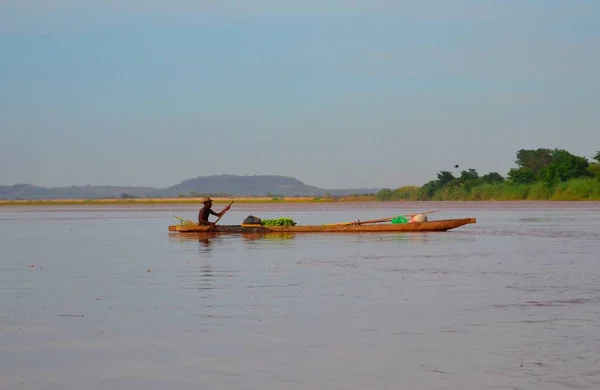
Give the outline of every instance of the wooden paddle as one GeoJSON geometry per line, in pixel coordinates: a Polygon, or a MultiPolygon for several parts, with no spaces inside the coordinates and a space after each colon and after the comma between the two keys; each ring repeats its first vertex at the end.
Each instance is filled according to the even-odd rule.
{"type": "Polygon", "coordinates": [[[210,226],[209,227],[206,231],[210,231],[213,227],[215,227],[217,223],[224,215],[229,209],[230,207],[234,202],[233,200],[228,206],[228,208],[224,211],[222,215],[218,217],[216,221],[210,226]]]}
{"type": "MultiPolygon", "coordinates": [[[[333,226],[342,225],[340,226],[356,225],[369,224],[373,223],[388,222],[392,221],[396,216],[392,217],[390,217],[378,219],[362,221],[358,221],[339,223],[329,224],[325,226],[333,226]]],[[[418,214],[429,214],[437,212],[442,210],[433,210],[433,211],[414,213],[416,214],[404,215],[404,216],[408,217],[412,217],[418,214]]]]}

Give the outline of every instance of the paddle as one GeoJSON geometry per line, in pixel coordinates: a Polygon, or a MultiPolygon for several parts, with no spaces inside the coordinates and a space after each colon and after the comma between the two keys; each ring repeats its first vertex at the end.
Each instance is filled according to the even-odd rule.
{"type": "MultiPolygon", "coordinates": [[[[393,216],[395,217],[390,217],[378,219],[362,221],[357,221],[341,223],[328,224],[327,226],[332,226],[339,225],[343,226],[368,224],[372,223],[389,222],[397,216],[393,216]]],[[[408,217],[412,217],[418,214],[429,214],[437,212],[442,210],[433,210],[433,211],[414,213],[416,214],[404,215],[404,216],[408,217]]]]}
{"type": "Polygon", "coordinates": [[[230,207],[234,202],[233,200],[227,207],[221,216],[219,216],[215,222],[210,226],[209,227],[206,231],[210,231],[213,227],[215,227],[217,223],[229,209],[230,207]]]}

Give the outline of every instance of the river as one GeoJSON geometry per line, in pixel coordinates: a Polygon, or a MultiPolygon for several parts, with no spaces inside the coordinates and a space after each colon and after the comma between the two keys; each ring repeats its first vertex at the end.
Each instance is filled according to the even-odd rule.
{"type": "Polygon", "coordinates": [[[308,234],[273,237],[222,236],[206,239],[169,233],[167,226],[178,222],[173,215],[195,220],[198,208],[192,205],[0,206],[0,389],[42,389],[46,390],[117,389],[171,390],[204,389],[478,389],[600,389],[600,202],[375,202],[371,203],[234,204],[219,224],[239,224],[248,214],[264,218],[287,216],[304,225],[370,219],[438,209],[429,219],[477,217],[477,223],[443,233],[367,234],[308,234]]]}

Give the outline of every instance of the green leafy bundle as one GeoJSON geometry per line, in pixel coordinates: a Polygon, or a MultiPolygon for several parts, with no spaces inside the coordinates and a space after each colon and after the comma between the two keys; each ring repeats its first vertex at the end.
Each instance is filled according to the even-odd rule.
{"type": "Polygon", "coordinates": [[[266,219],[265,219],[261,221],[261,225],[266,226],[295,226],[296,224],[297,223],[290,218],[284,217],[280,217],[282,218],[266,219]]]}

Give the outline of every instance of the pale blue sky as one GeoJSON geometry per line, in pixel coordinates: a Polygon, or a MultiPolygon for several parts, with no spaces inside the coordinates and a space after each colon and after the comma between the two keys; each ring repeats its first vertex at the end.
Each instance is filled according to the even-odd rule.
{"type": "Polygon", "coordinates": [[[422,1],[346,0],[289,2],[270,0],[205,1],[179,0],[164,1],[0,0],[0,184],[28,183],[46,186],[103,184],[167,186],[191,177],[215,174],[273,174],[293,176],[309,184],[331,188],[364,187],[394,187],[407,184],[421,184],[455,164],[505,174],[513,165],[518,148],[560,147],[590,158],[600,146],[600,1],[512,1],[454,0],[422,1]]]}

